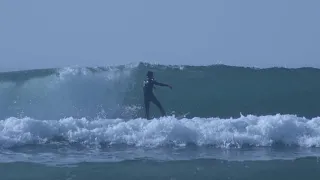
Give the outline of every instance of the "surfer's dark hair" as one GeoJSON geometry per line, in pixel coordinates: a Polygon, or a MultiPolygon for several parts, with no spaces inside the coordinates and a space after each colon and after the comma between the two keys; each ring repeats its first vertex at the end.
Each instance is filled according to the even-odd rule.
{"type": "Polygon", "coordinates": [[[147,77],[153,76],[153,72],[152,71],[148,71],[146,75],[149,76],[147,77]]]}

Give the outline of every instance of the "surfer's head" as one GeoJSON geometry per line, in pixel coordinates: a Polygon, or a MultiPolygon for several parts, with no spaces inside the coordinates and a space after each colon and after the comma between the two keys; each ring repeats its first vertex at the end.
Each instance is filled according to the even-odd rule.
{"type": "Polygon", "coordinates": [[[153,78],[153,72],[152,71],[148,71],[147,74],[146,74],[148,78],[153,78]]]}

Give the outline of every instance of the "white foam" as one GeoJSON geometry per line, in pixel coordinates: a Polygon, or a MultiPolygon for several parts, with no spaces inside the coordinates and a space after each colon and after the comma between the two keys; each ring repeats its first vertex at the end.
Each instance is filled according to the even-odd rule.
{"type": "Polygon", "coordinates": [[[41,78],[31,79],[23,83],[17,85],[14,83],[0,83],[0,118],[15,116],[23,117],[28,116],[36,117],[37,119],[50,118],[55,119],[72,116],[81,117],[95,117],[104,109],[109,118],[120,111],[122,107],[117,106],[122,103],[127,91],[130,91],[133,82],[132,77],[132,69],[135,66],[126,66],[122,68],[117,67],[101,68],[65,68],[61,69],[55,74],[49,76],[45,76],[41,78]]]}
{"type": "Polygon", "coordinates": [[[36,120],[29,118],[10,118],[0,121],[0,143],[2,147],[11,147],[16,145],[31,144],[39,144],[44,143],[53,138],[59,136],[63,137],[70,142],[78,142],[89,146],[96,145],[102,142],[112,144],[124,144],[143,147],[156,147],[171,144],[179,146],[183,146],[189,143],[195,144],[199,146],[211,145],[224,148],[235,147],[242,147],[243,145],[260,146],[271,146],[273,143],[280,142],[287,145],[297,145],[303,147],[320,147],[320,118],[307,119],[292,115],[258,116],[250,116],[241,117],[236,119],[202,118],[184,119],[178,120],[173,117],[168,117],[149,121],[144,119],[135,119],[127,121],[119,119],[102,119],[90,121],[84,119],[77,119],[69,118],[58,120],[36,120]]]}

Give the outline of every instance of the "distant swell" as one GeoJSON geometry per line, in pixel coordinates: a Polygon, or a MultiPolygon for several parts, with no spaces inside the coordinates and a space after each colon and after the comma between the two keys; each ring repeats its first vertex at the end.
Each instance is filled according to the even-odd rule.
{"type": "Polygon", "coordinates": [[[71,144],[80,144],[85,147],[99,147],[102,145],[113,146],[122,145],[153,148],[163,146],[171,146],[184,147],[189,145],[202,146],[211,146],[219,148],[265,147],[278,146],[320,147],[320,118],[307,119],[291,115],[259,116],[254,116],[250,115],[234,119],[204,118],[183,119],[179,120],[173,117],[167,117],[150,121],[143,119],[135,119],[127,121],[116,119],[99,119],[90,121],[85,119],[77,119],[69,118],[58,120],[37,120],[29,118],[17,119],[19,118],[11,118],[0,121],[0,148],[9,148],[33,144],[50,144],[60,142],[71,144]]]}
{"type": "MultiPolygon", "coordinates": [[[[97,118],[112,119],[116,118],[129,119],[144,117],[144,112],[141,86],[147,70],[153,70],[158,81],[172,84],[173,90],[159,86],[155,91],[156,95],[163,105],[168,115],[189,113],[188,117],[216,117],[225,118],[251,114],[256,115],[293,114],[310,118],[320,116],[319,102],[320,98],[320,69],[304,68],[295,69],[277,68],[259,69],[219,65],[205,66],[175,66],[155,65],[144,63],[110,67],[48,69],[0,73],[0,119],[15,117],[22,118],[27,116],[36,119],[63,119],[67,117],[93,119],[97,118]]],[[[159,110],[151,105],[151,115],[159,118],[159,110]]]]}

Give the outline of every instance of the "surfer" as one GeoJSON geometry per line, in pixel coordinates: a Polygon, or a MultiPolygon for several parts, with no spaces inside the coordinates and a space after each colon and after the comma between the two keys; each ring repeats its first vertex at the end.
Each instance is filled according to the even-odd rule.
{"type": "Polygon", "coordinates": [[[147,74],[147,78],[143,83],[144,100],[145,108],[146,118],[149,119],[149,112],[150,102],[154,103],[160,110],[163,117],[164,115],[165,117],[165,112],[161,104],[157,99],[153,93],[153,88],[155,88],[154,85],[163,86],[164,86],[168,87],[172,89],[172,85],[171,87],[170,85],[158,82],[154,79],[154,75],[152,71],[148,71],[147,74]]]}

